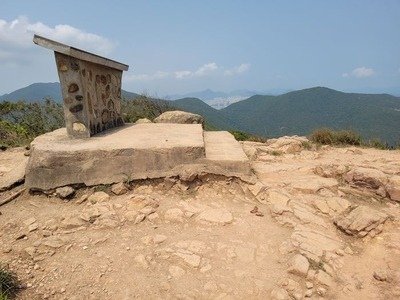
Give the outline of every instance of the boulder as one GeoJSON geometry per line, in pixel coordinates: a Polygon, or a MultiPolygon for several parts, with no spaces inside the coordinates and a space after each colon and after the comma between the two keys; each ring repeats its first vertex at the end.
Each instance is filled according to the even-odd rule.
{"type": "Polygon", "coordinates": [[[344,178],[347,182],[356,186],[362,187],[370,189],[377,191],[383,189],[388,180],[386,174],[379,170],[374,169],[370,168],[358,167],[351,170],[344,175],[344,178]]]}
{"type": "Polygon", "coordinates": [[[141,118],[139,119],[134,123],[137,124],[152,123],[152,121],[146,118],[141,118]]]}
{"type": "Polygon", "coordinates": [[[111,191],[116,195],[120,195],[125,194],[128,190],[127,186],[126,185],[124,182],[120,182],[113,185],[112,184],[111,191]]]}
{"type": "Polygon", "coordinates": [[[350,208],[342,214],[335,218],[334,223],[337,227],[346,233],[353,236],[363,237],[367,235],[374,236],[382,231],[383,223],[388,219],[388,215],[386,214],[370,208],[366,206],[359,206],[355,208],[350,208]]]}
{"type": "Polygon", "coordinates": [[[292,258],[288,272],[293,274],[296,275],[306,277],[309,267],[309,262],[307,258],[300,254],[297,254],[292,258]]]}
{"type": "Polygon", "coordinates": [[[388,183],[386,187],[386,189],[390,199],[396,201],[400,202],[400,176],[397,176],[397,175],[390,178],[388,183]]]}
{"type": "Polygon", "coordinates": [[[202,124],[203,128],[204,126],[204,118],[201,116],[196,114],[180,111],[167,111],[162,114],[156,118],[154,120],[155,123],[170,123],[189,124],[202,124]]]}
{"type": "Polygon", "coordinates": [[[102,191],[98,191],[100,192],[96,192],[89,196],[88,201],[91,203],[105,202],[109,200],[110,196],[106,193],[102,191]]]}

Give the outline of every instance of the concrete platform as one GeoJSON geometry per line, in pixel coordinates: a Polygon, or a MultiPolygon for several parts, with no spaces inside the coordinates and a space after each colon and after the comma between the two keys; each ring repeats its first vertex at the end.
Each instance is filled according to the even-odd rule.
{"type": "Polygon", "coordinates": [[[197,173],[211,173],[248,178],[252,174],[248,160],[240,145],[229,132],[203,132],[201,124],[164,124],[146,123],[136,125],[130,124],[108,131],[87,139],[71,139],[64,128],[37,137],[31,144],[31,155],[27,166],[25,183],[27,188],[45,190],[72,184],[84,184],[88,186],[103,184],[109,184],[126,180],[130,180],[176,176],[186,172],[197,173]]]}
{"type": "Polygon", "coordinates": [[[206,160],[210,162],[210,164],[219,166],[228,172],[238,173],[243,174],[251,174],[250,165],[248,159],[241,146],[235,139],[232,134],[226,131],[204,131],[204,139],[206,147],[206,160]]]}

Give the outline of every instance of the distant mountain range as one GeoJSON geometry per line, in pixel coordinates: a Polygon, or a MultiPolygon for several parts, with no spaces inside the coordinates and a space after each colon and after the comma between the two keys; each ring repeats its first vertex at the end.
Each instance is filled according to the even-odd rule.
{"type": "MultiPolygon", "coordinates": [[[[35,101],[40,101],[48,97],[58,102],[62,102],[61,88],[59,82],[54,82],[52,83],[34,83],[26,87],[18,89],[8,94],[3,94],[5,95],[0,96],[0,101],[14,101],[23,100],[32,102],[35,101]]],[[[122,96],[128,98],[137,98],[138,94],[122,90],[122,96]]]]}
{"type": "Polygon", "coordinates": [[[197,98],[203,101],[212,107],[217,109],[221,109],[239,101],[243,100],[255,95],[278,95],[289,91],[287,90],[279,89],[275,89],[267,91],[252,91],[243,89],[241,90],[237,90],[227,93],[226,92],[214,91],[210,89],[206,89],[206,90],[184,94],[167,95],[163,98],[170,100],[175,100],[185,98],[197,98]]]}
{"type": "MultiPolygon", "coordinates": [[[[212,107],[197,97],[185,97],[170,102],[173,106],[179,109],[203,115],[208,123],[216,128],[226,130],[235,129],[262,136],[271,137],[296,134],[301,135],[310,134],[313,130],[323,127],[327,127],[335,129],[351,129],[357,131],[366,139],[372,139],[377,138],[392,145],[400,143],[400,97],[384,94],[374,94],[346,93],[323,87],[312,88],[295,91],[276,96],[268,95],[253,95],[219,110],[212,107]]],[[[13,101],[20,100],[33,101],[42,99],[48,96],[56,100],[60,100],[61,96],[59,83],[36,83],[0,97],[0,101],[5,100],[13,101]]],[[[207,89],[202,97],[214,97],[218,93],[207,89]]],[[[123,96],[127,98],[136,98],[139,94],[123,91],[123,96]]]]}

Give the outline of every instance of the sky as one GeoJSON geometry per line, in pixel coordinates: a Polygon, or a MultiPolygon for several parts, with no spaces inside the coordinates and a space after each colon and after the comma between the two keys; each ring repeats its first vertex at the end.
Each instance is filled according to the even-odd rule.
{"type": "Polygon", "coordinates": [[[292,90],[318,86],[324,86],[343,91],[400,94],[400,0],[292,1],[215,0],[183,1],[91,1],[0,0],[0,95],[36,82],[56,82],[58,77],[52,51],[33,44],[32,39],[34,33],[128,64],[130,68],[123,76],[123,88],[129,91],[161,96],[186,93],[208,89],[228,92],[233,90],[244,89],[255,91],[292,90]]]}

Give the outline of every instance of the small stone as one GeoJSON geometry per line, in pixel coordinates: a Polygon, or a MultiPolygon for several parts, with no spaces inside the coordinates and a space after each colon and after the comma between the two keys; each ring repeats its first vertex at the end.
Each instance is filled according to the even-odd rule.
{"type": "Polygon", "coordinates": [[[198,218],[201,222],[202,221],[224,225],[233,222],[233,218],[232,213],[224,209],[207,209],[199,214],[198,218]]]}
{"type": "Polygon", "coordinates": [[[147,206],[139,210],[139,212],[146,215],[146,216],[155,212],[155,208],[154,208],[151,206],[147,206]]]}
{"type": "Polygon", "coordinates": [[[37,230],[39,227],[37,223],[32,223],[34,224],[30,224],[28,227],[28,231],[31,232],[37,230]]]}
{"type": "Polygon", "coordinates": [[[155,244],[159,244],[163,242],[167,239],[167,236],[163,235],[160,235],[158,234],[153,237],[153,241],[155,244]]]}
{"type": "Polygon", "coordinates": [[[327,291],[324,287],[318,287],[317,290],[317,294],[321,296],[325,296],[327,291]]]}
{"type": "Polygon", "coordinates": [[[288,272],[296,275],[304,277],[308,275],[307,274],[309,267],[309,262],[307,259],[307,258],[300,254],[298,254],[294,256],[291,262],[291,266],[289,267],[288,272]]]}
{"type": "Polygon", "coordinates": [[[110,198],[110,196],[106,193],[102,191],[99,191],[94,193],[88,197],[89,202],[93,204],[97,203],[104,202],[108,201],[110,198]]]}
{"type": "Polygon", "coordinates": [[[145,214],[139,214],[135,219],[135,220],[134,224],[138,224],[145,220],[146,216],[145,214]]]}
{"type": "Polygon", "coordinates": [[[313,290],[312,289],[308,289],[305,293],[304,296],[308,298],[312,296],[313,292],[313,290]]]}
{"type": "Polygon", "coordinates": [[[120,182],[113,185],[112,184],[111,191],[116,195],[120,195],[124,194],[128,192],[128,189],[125,183],[124,182],[120,182]]]}
{"type": "Polygon", "coordinates": [[[178,208],[171,208],[173,209],[169,209],[165,212],[164,217],[165,220],[171,222],[183,222],[183,215],[184,215],[182,211],[178,208]]]}
{"type": "Polygon", "coordinates": [[[137,216],[138,216],[138,213],[136,211],[130,210],[131,211],[127,211],[124,215],[124,216],[128,221],[133,222],[135,221],[137,216]]]}
{"type": "Polygon", "coordinates": [[[13,250],[12,249],[11,247],[7,247],[3,249],[3,253],[9,253],[13,250]]]}
{"type": "Polygon", "coordinates": [[[138,254],[140,255],[135,256],[134,260],[140,265],[144,268],[147,269],[149,266],[145,256],[142,254],[138,254]]]}
{"type": "Polygon", "coordinates": [[[170,273],[172,277],[177,278],[181,277],[182,276],[186,274],[185,270],[178,266],[174,265],[173,265],[169,267],[169,273],[170,273]]]}
{"type": "Polygon", "coordinates": [[[70,216],[61,221],[60,228],[67,229],[71,229],[79,227],[84,225],[85,223],[80,217],[76,216],[70,216]]]}
{"type": "Polygon", "coordinates": [[[43,245],[44,245],[51,248],[59,248],[63,246],[64,245],[64,241],[61,240],[61,239],[54,236],[53,236],[43,239],[43,245]]]}
{"type": "Polygon", "coordinates": [[[66,289],[65,288],[61,288],[60,291],[60,293],[65,293],[66,289]]]}
{"type": "Polygon", "coordinates": [[[353,250],[349,247],[347,246],[344,250],[345,253],[351,255],[355,254],[354,253],[353,250]]]}
{"type": "Polygon", "coordinates": [[[388,276],[386,271],[384,270],[376,270],[375,272],[374,270],[373,276],[376,280],[381,281],[387,281],[388,276]]]}
{"type": "Polygon", "coordinates": [[[88,245],[87,247],[86,245],[82,247],[83,250],[87,250],[88,249],[88,245]]]}
{"type": "Polygon", "coordinates": [[[63,199],[70,198],[75,194],[75,189],[70,186],[65,186],[63,187],[57,188],[55,193],[56,195],[57,196],[63,199]]]}
{"type": "Polygon", "coordinates": [[[285,300],[290,299],[290,297],[288,293],[285,289],[281,288],[276,288],[272,290],[270,296],[271,294],[271,299],[276,300],[285,300]]]}
{"type": "Polygon", "coordinates": [[[155,212],[150,214],[147,216],[147,219],[151,222],[152,222],[159,218],[159,217],[158,213],[155,212]]]}
{"type": "Polygon", "coordinates": [[[81,196],[79,200],[76,201],[77,204],[81,204],[87,200],[89,196],[90,195],[85,194],[81,196]]]}
{"type": "Polygon", "coordinates": [[[28,226],[36,222],[36,219],[33,217],[26,219],[24,222],[25,225],[28,226]]]}
{"type": "Polygon", "coordinates": [[[307,289],[312,289],[314,285],[313,284],[312,282],[308,281],[307,280],[305,284],[307,289]]]}
{"type": "Polygon", "coordinates": [[[194,254],[190,254],[178,252],[177,251],[176,255],[184,260],[184,262],[188,264],[190,266],[195,268],[199,267],[201,261],[201,257],[198,255],[194,254]]]}
{"type": "Polygon", "coordinates": [[[28,247],[23,250],[30,256],[33,257],[36,252],[36,248],[34,247],[28,247]]]}

